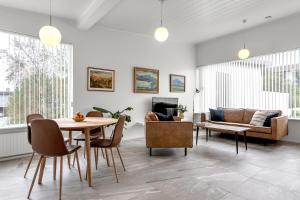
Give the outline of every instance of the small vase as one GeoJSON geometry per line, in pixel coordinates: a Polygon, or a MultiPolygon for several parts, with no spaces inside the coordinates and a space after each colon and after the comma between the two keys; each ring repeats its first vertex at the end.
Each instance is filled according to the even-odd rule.
{"type": "Polygon", "coordinates": [[[179,116],[181,119],[184,119],[184,114],[185,113],[181,112],[180,111],[179,116]]]}

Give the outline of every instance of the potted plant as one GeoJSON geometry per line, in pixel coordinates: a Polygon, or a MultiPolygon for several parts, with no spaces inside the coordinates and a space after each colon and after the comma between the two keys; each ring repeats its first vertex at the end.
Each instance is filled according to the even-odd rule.
{"type": "MultiPolygon", "coordinates": [[[[125,112],[133,110],[133,108],[132,107],[128,107],[120,111],[119,110],[115,112],[110,111],[103,108],[95,107],[93,107],[93,109],[99,111],[103,113],[107,113],[111,115],[112,118],[117,119],[121,116],[120,115],[124,113],[125,112]]],[[[123,115],[126,117],[125,121],[125,125],[127,125],[130,121],[131,123],[131,116],[130,116],[126,114],[123,115]]]]}
{"type": "Polygon", "coordinates": [[[184,113],[187,112],[187,106],[184,106],[180,104],[177,109],[179,113],[179,117],[182,119],[184,119],[184,113]]]}

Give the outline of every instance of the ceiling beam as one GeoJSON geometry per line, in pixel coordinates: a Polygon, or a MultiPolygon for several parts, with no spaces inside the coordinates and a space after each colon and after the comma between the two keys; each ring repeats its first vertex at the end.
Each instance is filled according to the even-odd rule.
{"type": "Polygon", "coordinates": [[[121,0],[93,0],[89,6],[84,10],[77,20],[77,27],[82,30],[87,30],[94,26],[98,21],[106,15],[109,11],[113,9],[113,7],[117,5],[121,0]]]}

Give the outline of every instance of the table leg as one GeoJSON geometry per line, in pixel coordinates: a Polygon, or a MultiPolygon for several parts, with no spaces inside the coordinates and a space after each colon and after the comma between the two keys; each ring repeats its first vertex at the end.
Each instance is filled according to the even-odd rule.
{"type": "Polygon", "coordinates": [[[206,127],[206,142],[208,142],[208,133],[209,131],[206,127]]]}
{"type": "Polygon", "coordinates": [[[236,145],[236,152],[238,155],[238,133],[235,133],[235,137],[236,145]]]}
{"type": "Polygon", "coordinates": [[[244,137],[245,147],[247,151],[247,138],[246,131],[244,131],[244,137]]]}
{"type": "Polygon", "coordinates": [[[69,144],[72,145],[72,132],[73,131],[69,130],[69,144]]]}
{"type": "Polygon", "coordinates": [[[86,157],[87,165],[87,176],[89,187],[92,187],[92,175],[91,160],[90,143],[90,132],[89,128],[85,128],[84,130],[85,138],[86,157]]]}
{"type": "Polygon", "coordinates": [[[209,130],[209,137],[211,137],[211,130],[209,130]]]}
{"type": "Polygon", "coordinates": [[[199,126],[197,126],[196,133],[196,146],[198,142],[199,129],[199,126]]]}

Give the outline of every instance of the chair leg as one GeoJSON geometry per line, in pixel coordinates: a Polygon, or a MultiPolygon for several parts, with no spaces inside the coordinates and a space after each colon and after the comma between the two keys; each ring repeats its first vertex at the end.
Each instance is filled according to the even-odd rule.
{"type": "Polygon", "coordinates": [[[105,149],[104,152],[105,150],[105,155],[107,163],[108,168],[110,165],[108,153],[106,147],[105,149]]]}
{"type": "Polygon", "coordinates": [[[123,159],[122,158],[118,147],[116,147],[118,154],[122,164],[124,171],[126,171],[123,161],[123,159]]]}
{"type": "Polygon", "coordinates": [[[76,150],[75,155],[77,162],[77,166],[80,180],[82,183],[81,171],[79,161],[78,154],[76,150]]]}
{"type": "Polygon", "coordinates": [[[61,196],[62,190],[62,186],[63,172],[63,156],[61,156],[60,159],[60,184],[59,188],[60,186],[59,191],[59,199],[61,199],[62,194],[61,196]]]}
{"type": "Polygon", "coordinates": [[[94,152],[95,162],[96,171],[98,168],[98,161],[97,156],[98,158],[97,152],[97,148],[94,148],[94,152]]]}
{"type": "Polygon", "coordinates": [[[56,173],[57,161],[57,157],[54,157],[53,160],[53,180],[56,180],[56,173]]]}
{"type": "Polygon", "coordinates": [[[70,155],[67,155],[68,166],[70,170],[71,168],[71,160],[70,162],[71,158],[70,155]]]}
{"type": "Polygon", "coordinates": [[[38,184],[42,184],[42,181],[45,167],[46,163],[46,157],[44,157],[41,164],[40,169],[39,177],[38,182],[38,184]]]}
{"type": "Polygon", "coordinates": [[[101,148],[102,155],[105,160],[105,155],[103,149],[101,148]]]}
{"type": "MultiPolygon", "coordinates": [[[[75,164],[75,153],[74,155],[73,162],[72,166],[73,164],[73,168],[75,164]]],[[[77,146],[79,143],[77,139],[76,144],[77,146]]]]}
{"type": "Polygon", "coordinates": [[[114,170],[117,181],[117,183],[119,183],[116,169],[115,162],[112,150],[112,148],[110,148],[110,150],[112,158],[114,170]]]}
{"type": "Polygon", "coordinates": [[[32,154],[29,162],[26,169],[24,176],[25,179],[27,174],[27,173],[30,167],[35,154],[35,152],[32,152],[32,154]]]}
{"type": "Polygon", "coordinates": [[[34,184],[35,181],[40,167],[41,161],[43,160],[43,156],[40,156],[40,159],[39,159],[37,167],[32,181],[29,191],[27,198],[29,199],[33,188],[34,184]]]}

